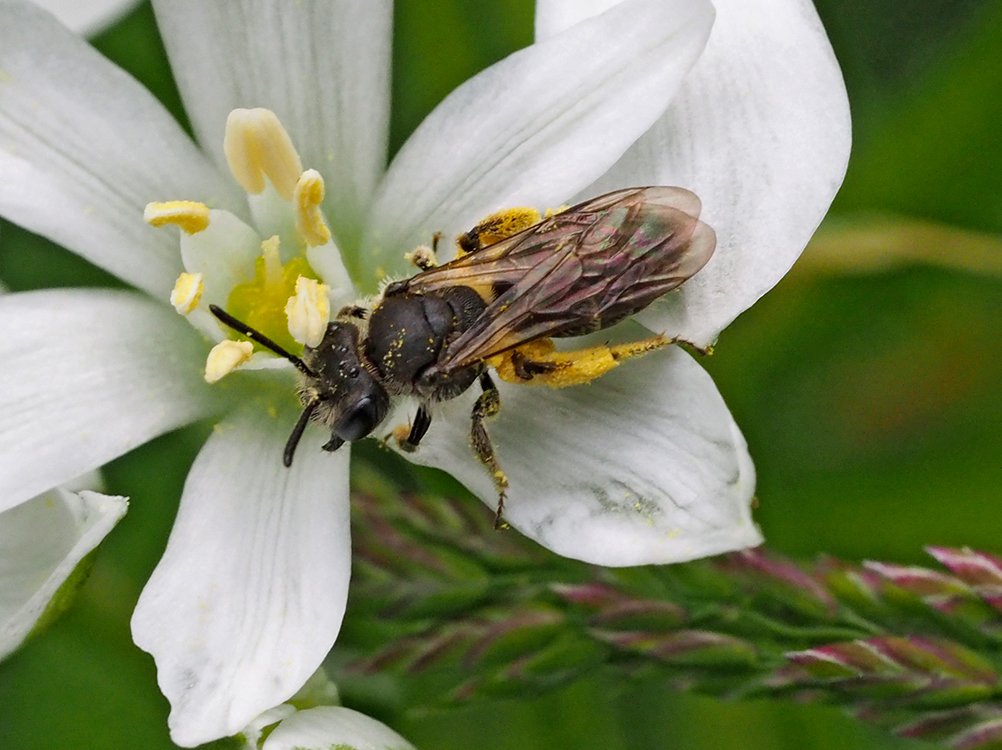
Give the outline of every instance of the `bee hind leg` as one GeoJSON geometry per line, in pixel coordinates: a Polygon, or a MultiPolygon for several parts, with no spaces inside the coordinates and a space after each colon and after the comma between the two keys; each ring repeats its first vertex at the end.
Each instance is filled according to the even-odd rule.
{"type": "Polygon", "coordinates": [[[470,230],[458,236],[456,240],[458,257],[478,250],[522,231],[540,222],[543,218],[539,211],[530,207],[517,207],[502,210],[488,216],[482,220],[470,230]]]}
{"type": "Polygon", "coordinates": [[[502,379],[508,382],[538,385],[560,388],[588,383],[617,367],[625,361],[642,356],[670,345],[683,342],[660,334],[642,340],[614,345],[605,344],[575,351],[557,351],[551,340],[545,339],[534,341],[498,356],[490,361],[502,379]]]}
{"type": "Polygon", "coordinates": [[[488,469],[498,494],[498,503],[495,516],[494,526],[497,531],[509,528],[503,517],[508,480],[500,465],[485,425],[486,418],[495,416],[500,409],[500,393],[490,377],[486,372],[480,375],[480,384],[483,391],[475,403],[472,411],[471,444],[480,461],[488,469]]]}

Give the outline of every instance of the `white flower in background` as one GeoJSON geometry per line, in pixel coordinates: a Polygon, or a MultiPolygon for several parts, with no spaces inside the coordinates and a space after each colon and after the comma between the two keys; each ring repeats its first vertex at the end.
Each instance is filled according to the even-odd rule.
{"type": "MultiPolygon", "coordinates": [[[[322,452],[323,430],[308,428],[291,469],[281,467],[282,448],[297,416],[293,374],[282,360],[226,343],[204,306],[270,297],[266,319],[292,310],[300,341],[314,335],[317,323],[307,315],[318,288],[295,289],[300,274],[327,286],[332,306],[353,287],[369,293],[382,275],[410,273],[402,255],[440,230],[451,237],[501,207],[553,207],[628,184],[680,184],[697,192],[719,240],[715,256],[693,280],[642,315],[645,326],[704,345],[778,280],[798,256],[838,190],[849,150],[849,117],[841,75],[814,10],[808,0],[539,0],[536,43],[464,83],[436,108],[386,167],[392,10],[389,1],[203,3],[173,0],[153,3],[199,148],[193,145],[153,97],[82,42],[24,2],[0,1],[0,214],[71,249],[140,290],[48,290],[0,297],[0,510],[9,508],[175,427],[212,416],[219,424],[191,468],[167,551],[140,599],[133,622],[134,638],[157,660],[159,685],[171,703],[170,734],[182,746],[233,734],[296,692],[330,650],[344,613],[350,564],[347,445],[333,455],[322,452]],[[211,346],[223,344],[210,360],[210,376],[240,369],[209,386],[202,375],[211,346]],[[154,229],[139,220],[148,201],[173,201],[151,205],[147,220],[182,227],[154,229]]],[[[585,387],[560,391],[501,385],[503,410],[489,428],[511,484],[505,518],[516,528],[561,554],[601,564],[624,565],[678,561],[757,544],[761,539],[749,516],[754,474],[743,439],[707,374],[680,349],[645,357],[585,387]]],[[[468,446],[470,394],[446,405],[412,460],[448,469],[493,508],[495,489],[468,446]]]]}
{"type": "Polygon", "coordinates": [[[328,750],[332,748],[350,748],[354,750],[413,750],[413,746],[397,734],[379,722],[356,711],[342,707],[324,706],[300,711],[285,719],[269,734],[261,746],[261,750],[328,750]]]}
{"type": "Polygon", "coordinates": [[[50,490],[0,513],[0,661],[18,648],[38,625],[64,609],[72,598],[77,581],[71,576],[125,514],[128,504],[125,498],[104,495],[92,490],[100,487],[100,477],[95,472],[70,484],[50,490]]]}

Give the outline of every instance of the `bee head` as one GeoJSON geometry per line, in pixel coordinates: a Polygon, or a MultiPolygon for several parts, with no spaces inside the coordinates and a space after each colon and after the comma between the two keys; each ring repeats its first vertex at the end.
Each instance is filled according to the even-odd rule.
{"type": "Polygon", "coordinates": [[[359,351],[360,330],[353,322],[337,321],[329,324],[323,339],[316,347],[308,347],[303,353],[303,361],[313,374],[305,377],[301,397],[305,408],[304,419],[314,418],[331,428],[331,440],[323,447],[332,452],[344,443],[360,439],[370,434],[386,415],[389,408],[389,397],[387,391],[364,364],[359,351]]]}
{"type": "Polygon", "coordinates": [[[304,409],[286,444],[283,458],[285,466],[291,466],[294,452],[309,421],[316,419],[331,428],[331,439],[322,447],[333,452],[345,442],[366,437],[384,418],[389,408],[388,392],[364,365],[359,354],[360,331],[353,322],[334,322],[329,324],[319,346],[306,348],[301,358],[292,354],[263,334],[214,305],[209,305],[210,311],[224,324],[291,362],[304,376],[300,396],[304,409]]]}

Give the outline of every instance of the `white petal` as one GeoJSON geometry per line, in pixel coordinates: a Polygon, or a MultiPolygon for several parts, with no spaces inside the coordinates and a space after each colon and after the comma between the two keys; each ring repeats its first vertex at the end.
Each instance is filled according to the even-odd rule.
{"type": "MultiPolygon", "coordinates": [[[[128,501],[122,497],[112,497],[88,491],[77,493],[58,488],[47,492],[0,514],[0,659],[4,658],[23,642],[58,592],[60,588],[85,556],[95,549],[126,511],[128,501]]],[[[58,600],[52,603],[60,607],[58,600]]]]}
{"type": "MultiPolygon", "coordinates": [[[[749,514],[755,476],[745,443],[709,376],[685,352],[671,349],[623,365],[592,384],[557,391],[542,387],[501,385],[501,412],[487,427],[510,483],[505,518],[518,530],[561,555],[603,565],[620,566],[683,561],[759,544],[762,539],[749,514]]],[[[437,418],[412,460],[448,470],[493,508],[497,499],[486,469],[474,458],[469,443],[469,397],[456,409],[450,401],[448,417],[437,418]]]]}
{"type": "Polygon", "coordinates": [[[337,636],[345,608],[350,565],[348,513],[348,449],[329,455],[319,448],[325,437],[320,429],[308,428],[290,470],[282,465],[282,448],[296,418],[288,403],[268,404],[261,399],[219,425],[197,458],[186,481],[178,516],[164,556],[141,596],[131,624],[135,642],[156,658],[159,686],[172,705],[169,721],[173,741],[186,747],[237,733],[258,715],[292,696],[320,665],[337,636]]]}
{"type": "Polygon", "coordinates": [[[381,723],[359,712],[347,708],[326,706],[301,711],[281,722],[264,743],[263,750],[327,750],[331,748],[342,748],[353,750],[412,750],[413,746],[399,735],[381,723]]]}
{"type": "Polygon", "coordinates": [[[215,406],[210,389],[200,377],[205,357],[205,344],[174,311],[136,294],[103,290],[55,290],[0,295],[0,511],[108,462],[160,434],[208,415],[215,406]]]}
{"type": "Polygon", "coordinates": [[[112,25],[138,4],[138,0],[32,0],[38,5],[52,13],[65,25],[74,32],[87,36],[93,35],[112,25]]]}
{"type": "Polygon", "coordinates": [[[288,130],[307,168],[315,168],[325,177],[327,186],[325,205],[342,249],[356,246],[362,212],[385,166],[389,117],[391,29],[392,3],[388,0],[303,0],[293,3],[276,3],[264,0],[241,3],[165,0],[154,3],[158,20],[186,108],[200,142],[223,164],[222,137],[226,115],[236,107],[265,107],[273,110],[288,130]]]}
{"type": "Polygon", "coordinates": [[[240,205],[236,195],[188,139],[169,114],[145,89],[46,13],[26,2],[0,3],[0,215],[61,244],[134,285],[166,298],[180,269],[176,239],[142,222],[144,204],[152,200],[179,197],[240,205]]]}
{"type": "Polygon", "coordinates": [[[686,0],[629,0],[606,13],[512,55],[458,87],[423,122],[394,159],[369,220],[365,244],[368,261],[388,267],[399,266],[402,253],[430,239],[433,232],[442,230],[448,239],[500,208],[529,205],[539,208],[556,207],[604,172],[660,116],[702,49],[714,18],[709,2],[686,0]]]}
{"type": "Polygon", "coordinates": [[[228,333],[208,310],[208,304],[215,304],[225,308],[231,291],[235,286],[253,280],[256,262],[262,253],[261,239],[255,230],[228,211],[211,210],[209,227],[192,235],[180,232],[180,250],[185,269],[189,272],[203,274],[204,285],[198,308],[188,316],[188,321],[213,341],[221,341],[228,333]]]}
{"type": "Polygon", "coordinates": [[[604,177],[584,193],[594,194],[627,184],[677,184],[691,189],[703,199],[703,220],[716,230],[718,245],[714,257],[694,279],[638,317],[646,326],[705,345],[711,343],[720,331],[774,285],[794,263],[825,214],[844,177],[851,141],[848,102],[841,73],[822,25],[810,0],[714,0],[719,14],[707,47],[663,119],[604,177]]]}
{"type": "Polygon", "coordinates": [[[535,9],[535,40],[540,41],[561,32],[574,25],[599,14],[618,4],[624,0],[536,0],[535,9]]]}

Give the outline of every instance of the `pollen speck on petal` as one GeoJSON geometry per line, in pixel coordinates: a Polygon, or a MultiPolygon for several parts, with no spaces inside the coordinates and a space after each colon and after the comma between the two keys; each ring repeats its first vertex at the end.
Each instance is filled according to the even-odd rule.
{"type": "Polygon", "coordinates": [[[249,360],[253,352],[253,345],[247,341],[224,340],[213,347],[207,358],[204,375],[206,382],[211,383],[217,382],[244,363],[249,360]]]}

